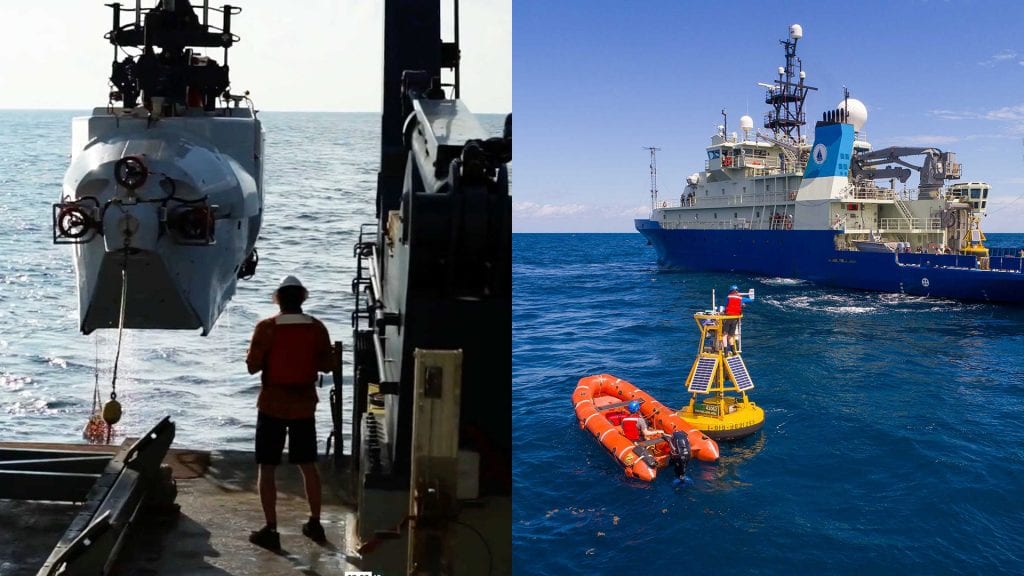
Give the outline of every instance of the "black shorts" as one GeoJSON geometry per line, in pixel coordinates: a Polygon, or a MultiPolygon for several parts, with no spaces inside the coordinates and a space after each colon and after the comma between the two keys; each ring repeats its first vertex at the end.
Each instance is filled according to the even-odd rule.
{"type": "Polygon", "coordinates": [[[255,446],[256,460],[257,464],[280,465],[286,437],[288,437],[289,462],[293,464],[313,463],[317,461],[317,440],[315,428],[315,418],[301,419],[281,419],[259,412],[256,427],[255,446]]]}
{"type": "Polygon", "coordinates": [[[729,336],[734,336],[736,332],[738,321],[738,319],[724,319],[723,322],[723,329],[725,334],[729,336]]]}

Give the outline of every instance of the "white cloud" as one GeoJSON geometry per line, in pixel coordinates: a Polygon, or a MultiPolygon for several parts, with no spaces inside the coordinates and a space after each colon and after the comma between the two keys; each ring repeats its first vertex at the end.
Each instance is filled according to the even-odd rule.
{"type": "Polygon", "coordinates": [[[1024,103],[1015,105],[988,110],[975,111],[971,110],[951,110],[939,109],[930,111],[930,115],[949,120],[985,120],[1001,122],[1007,126],[1007,135],[1017,135],[1024,134],[1024,103]]]}
{"type": "Polygon", "coordinates": [[[554,204],[543,204],[526,201],[512,203],[514,231],[559,231],[620,232],[633,230],[633,219],[649,217],[650,207],[643,205],[588,205],[576,203],[554,204]]]}
{"type": "Polygon", "coordinates": [[[989,58],[978,63],[981,66],[990,68],[1002,63],[1010,61],[1017,61],[1019,64],[1024,65],[1024,60],[1017,51],[1009,49],[1004,49],[994,54],[989,58]]]}
{"type": "Polygon", "coordinates": [[[513,202],[513,217],[544,218],[559,218],[567,216],[591,216],[603,218],[627,217],[633,218],[649,216],[650,208],[643,206],[622,206],[571,204],[541,204],[528,202],[513,202]]]}
{"type": "Polygon", "coordinates": [[[960,137],[945,135],[911,135],[893,139],[893,144],[903,146],[941,146],[955,143],[961,140],[960,137]]]}
{"type": "Polygon", "coordinates": [[[557,218],[576,215],[586,210],[587,207],[581,204],[539,204],[531,202],[513,202],[513,217],[542,218],[557,218]]]}

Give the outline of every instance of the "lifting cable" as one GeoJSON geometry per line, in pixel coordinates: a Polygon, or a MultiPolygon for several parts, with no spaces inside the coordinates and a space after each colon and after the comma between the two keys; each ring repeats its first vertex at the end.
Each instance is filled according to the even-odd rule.
{"type": "Polygon", "coordinates": [[[126,230],[124,246],[124,258],[122,266],[122,284],[117,345],[112,374],[112,387],[109,401],[103,407],[103,419],[107,425],[107,438],[109,443],[111,428],[121,419],[122,411],[121,405],[117,400],[116,386],[119,361],[122,345],[122,341],[126,312],[127,288],[128,279],[127,274],[129,246],[131,235],[130,231],[126,230]]]}
{"type": "Polygon", "coordinates": [[[95,377],[92,414],[83,433],[84,437],[90,441],[110,443],[113,425],[120,421],[122,414],[122,409],[120,404],[117,400],[116,386],[119,361],[122,345],[126,312],[127,284],[128,250],[130,239],[130,233],[125,237],[124,257],[122,268],[122,282],[117,345],[113,367],[110,400],[103,405],[101,413],[98,409],[100,401],[99,380],[99,353],[98,334],[96,338],[96,354],[95,377]]]}
{"type": "Polygon", "coordinates": [[[98,443],[103,442],[105,435],[105,430],[106,426],[102,419],[100,410],[101,402],[99,384],[99,336],[97,332],[94,334],[95,352],[94,377],[94,389],[92,409],[90,413],[90,417],[83,431],[83,438],[91,442],[98,443]]]}

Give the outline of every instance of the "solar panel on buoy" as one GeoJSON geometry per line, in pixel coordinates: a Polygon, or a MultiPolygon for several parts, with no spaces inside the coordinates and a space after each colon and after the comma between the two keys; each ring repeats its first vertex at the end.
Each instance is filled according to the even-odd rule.
{"type": "Polygon", "coordinates": [[[718,363],[718,357],[701,357],[698,361],[693,377],[688,387],[688,392],[703,393],[707,393],[710,387],[714,373],[718,363]]]}
{"type": "Polygon", "coordinates": [[[745,391],[753,388],[754,385],[748,372],[740,356],[735,355],[726,358],[726,362],[737,386],[740,391],[745,391]]]}

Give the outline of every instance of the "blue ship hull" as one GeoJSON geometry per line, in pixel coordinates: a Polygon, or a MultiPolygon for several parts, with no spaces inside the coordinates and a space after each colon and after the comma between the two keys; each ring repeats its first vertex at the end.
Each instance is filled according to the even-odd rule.
{"type": "Polygon", "coordinates": [[[981,270],[974,256],[952,255],[875,253],[835,249],[835,230],[741,230],[663,229],[657,221],[639,219],[634,222],[637,229],[657,251],[659,264],[691,270],[735,272],[766,276],[802,279],[828,286],[873,291],[963,300],[1014,303],[1024,303],[1024,276],[1020,257],[991,257],[989,270],[981,270]]]}

